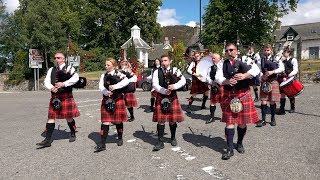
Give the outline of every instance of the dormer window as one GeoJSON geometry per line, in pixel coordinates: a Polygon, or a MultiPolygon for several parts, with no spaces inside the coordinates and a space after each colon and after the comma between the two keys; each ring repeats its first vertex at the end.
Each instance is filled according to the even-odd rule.
{"type": "Polygon", "coordinates": [[[293,41],[294,39],[294,34],[287,34],[287,41],[293,41]]]}

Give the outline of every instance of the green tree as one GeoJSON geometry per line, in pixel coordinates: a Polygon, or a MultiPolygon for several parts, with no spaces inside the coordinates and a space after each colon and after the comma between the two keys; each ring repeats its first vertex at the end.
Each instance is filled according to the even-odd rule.
{"type": "Polygon", "coordinates": [[[223,44],[224,41],[236,43],[238,29],[241,43],[248,45],[253,42],[257,45],[261,45],[265,43],[270,43],[272,39],[273,33],[277,20],[290,11],[288,10],[295,10],[297,6],[297,0],[247,0],[210,0],[203,19],[205,24],[202,42],[206,45],[223,44]]]}
{"type": "Polygon", "coordinates": [[[183,56],[185,50],[185,46],[184,46],[183,42],[179,41],[180,42],[175,43],[173,48],[173,52],[170,53],[173,58],[173,67],[176,67],[180,69],[182,73],[185,73],[187,69],[187,63],[183,56]]]}

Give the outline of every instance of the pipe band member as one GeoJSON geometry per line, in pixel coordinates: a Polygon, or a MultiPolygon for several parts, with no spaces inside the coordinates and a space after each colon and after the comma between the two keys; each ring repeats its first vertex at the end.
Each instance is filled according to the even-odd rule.
{"type": "Polygon", "coordinates": [[[158,143],[154,146],[153,150],[158,151],[164,148],[163,135],[164,137],[165,122],[169,122],[170,129],[171,135],[171,146],[177,146],[176,136],[177,122],[182,122],[184,119],[183,113],[178,98],[176,90],[184,86],[186,82],[186,80],[179,69],[175,67],[172,68],[171,65],[172,61],[168,55],[162,55],[161,57],[163,68],[160,68],[154,71],[153,76],[153,87],[157,93],[156,94],[155,110],[153,114],[153,122],[158,122],[157,126],[158,138],[158,143]]]}
{"type": "Polygon", "coordinates": [[[106,145],[105,145],[109,130],[109,126],[112,124],[115,124],[117,129],[118,137],[117,146],[123,146],[123,141],[122,137],[123,133],[123,122],[127,121],[128,119],[125,104],[123,97],[124,88],[129,84],[129,80],[124,74],[117,70],[117,63],[115,59],[111,58],[107,58],[105,67],[107,72],[101,75],[99,85],[99,90],[103,93],[103,98],[101,104],[101,124],[100,137],[101,137],[100,141],[95,148],[95,152],[103,151],[106,149],[106,145]]]}
{"type": "Polygon", "coordinates": [[[76,126],[74,118],[81,116],[75,102],[72,91],[73,90],[72,85],[78,82],[79,78],[78,72],[77,74],[74,68],[65,64],[65,55],[61,52],[55,52],[55,59],[56,67],[51,67],[48,71],[45,79],[44,84],[47,89],[51,91],[51,97],[49,102],[48,113],[48,120],[46,125],[46,129],[44,133],[42,133],[45,138],[42,142],[36,144],[39,146],[46,147],[50,147],[52,142],[51,138],[55,127],[55,119],[66,119],[67,122],[70,129],[70,135],[69,142],[74,142],[76,139],[76,126]]]}
{"type": "Polygon", "coordinates": [[[250,78],[254,77],[260,73],[258,66],[254,65],[250,68],[247,64],[243,63],[238,57],[237,51],[237,47],[233,44],[228,44],[225,51],[228,58],[224,61],[222,66],[218,66],[218,69],[215,77],[217,82],[224,87],[221,104],[222,112],[222,119],[221,121],[226,123],[225,132],[225,136],[227,140],[227,150],[222,156],[222,160],[227,160],[234,155],[233,148],[233,140],[235,132],[235,124],[238,124],[237,130],[238,134],[238,139],[236,149],[239,153],[244,153],[243,140],[247,130],[247,124],[255,123],[259,120],[257,112],[250,92],[250,88],[249,84],[250,78]],[[234,105],[238,105],[236,109],[230,109],[234,105]]]}

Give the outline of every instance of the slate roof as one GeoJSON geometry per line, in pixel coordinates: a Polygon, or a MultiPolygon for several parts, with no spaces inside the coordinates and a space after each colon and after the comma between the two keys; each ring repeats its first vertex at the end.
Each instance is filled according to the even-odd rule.
{"type": "MultiPolygon", "coordinates": [[[[133,41],[136,49],[149,49],[151,48],[143,39],[139,38],[134,38],[133,41]]],[[[132,42],[132,36],[129,40],[124,43],[121,47],[121,49],[126,49],[131,46],[132,42]]]]}
{"type": "Polygon", "coordinates": [[[280,29],[275,31],[274,33],[277,37],[276,38],[276,42],[282,42],[286,41],[286,38],[282,39],[284,34],[288,31],[290,31],[290,27],[296,32],[298,33],[298,37],[297,35],[294,40],[298,40],[301,36],[302,40],[307,40],[320,39],[320,22],[315,22],[317,23],[312,23],[293,25],[283,26],[282,25],[280,29]]]}
{"type": "Polygon", "coordinates": [[[162,55],[167,54],[169,53],[167,52],[172,50],[170,49],[163,49],[167,46],[169,45],[163,44],[154,44],[149,51],[148,59],[153,60],[157,59],[155,58],[160,58],[162,55]]]}

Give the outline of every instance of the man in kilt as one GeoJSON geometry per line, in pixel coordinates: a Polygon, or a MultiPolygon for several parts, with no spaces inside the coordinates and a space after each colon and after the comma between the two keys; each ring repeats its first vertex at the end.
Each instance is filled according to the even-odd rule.
{"type": "Polygon", "coordinates": [[[194,57],[194,59],[190,64],[188,68],[187,72],[192,75],[192,79],[191,90],[190,92],[191,96],[188,101],[189,101],[189,103],[187,107],[187,112],[189,113],[193,112],[191,110],[191,106],[197,94],[203,94],[201,109],[205,109],[206,107],[205,105],[206,101],[208,98],[209,91],[208,84],[205,82],[200,81],[198,78],[200,75],[196,73],[196,68],[201,58],[201,56],[200,52],[195,52],[194,57]]]}
{"type": "Polygon", "coordinates": [[[121,72],[116,70],[117,64],[116,60],[112,58],[106,58],[106,73],[101,75],[99,86],[99,90],[103,93],[103,98],[101,104],[101,126],[100,135],[101,139],[95,148],[95,152],[103,151],[106,149],[106,145],[105,145],[107,137],[109,131],[109,127],[111,124],[115,124],[117,129],[118,137],[117,145],[122,147],[123,143],[122,135],[123,133],[123,122],[128,121],[127,116],[125,103],[123,97],[122,89],[126,87],[129,83],[128,78],[121,72]]]}
{"type": "MultiPolygon", "coordinates": [[[[279,84],[280,84],[288,78],[292,77],[297,75],[298,71],[298,64],[297,59],[292,57],[292,55],[293,51],[290,48],[286,48],[283,53],[283,58],[284,58],[283,62],[285,70],[284,71],[279,77],[278,80],[279,84]]],[[[279,115],[284,115],[285,113],[285,108],[286,98],[284,92],[280,89],[281,96],[280,101],[280,108],[278,112],[276,113],[279,115]]],[[[289,113],[294,113],[295,111],[295,97],[289,97],[290,103],[290,108],[289,113]]]]}
{"type": "Polygon", "coordinates": [[[222,122],[226,122],[225,132],[225,136],[227,140],[227,150],[222,156],[222,160],[227,160],[234,155],[233,148],[233,140],[235,132],[235,124],[238,124],[237,128],[238,138],[236,149],[239,153],[244,153],[243,140],[247,130],[247,124],[255,123],[259,120],[258,116],[250,91],[249,83],[249,79],[255,76],[260,73],[259,69],[255,64],[250,68],[249,66],[241,61],[241,59],[237,58],[237,47],[233,44],[228,44],[226,47],[226,51],[227,59],[224,61],[222,66],[218,66],[218,69],[215,77],[217,83],[222,84],[224,89],[221,102],[222,114],[222,122]],[[240,100],[242,104],[242,110],[238,111],[231,109],[234,99],[238,99],[238,103],[240,100]]]}
{"type": "MultiPolygon", "coordinates": [[[[161,62],[159,58],[156,58],[154,61],[153,67],[151,72],[150,76],[147,77],[148,80],[151,80],[151,84],[152,83],[152,79],[154,71],[158,69],[159,67],[160,69],[161,63],[161,62]]],[[[150,112],[154,112],[154,106],[155,102],[156,92],[152,86],[151,92],[150,105],[150,112]]]]}
{"type": "Polygon", "coordinates": [[[282,73],[284,70],[284,66],[282,62],[283,61],[277,61],[274,55],[272,55],[272,45],[268,44],[264,46],[264,56],[266,56],[261,59],[261,72],[263,73],[262,78],[261,76],[262,81],[260,89],[261,105],[261,111],[262,117],[260,121],[256,124],[257,127],[261,127],[266,125],[267,102],[268,100],[270,104],[271,123],[270,121],[270,126],[276,126],[275,114],[276,108],[276,102],[280,102],[280,95],[279,84],[277,80],[277,74],[282,73]],[[270,89],[268,86],[271,86],[271,91],[270,89]]]}
{"type": "Polygon", "coordinates": [[[79,75],[76,73],[74,68],[65,64],[65,57],[63,53],[57,52],[55,55],[55,62],[58,67],[53,67],[48,70],[44,83],[46,88],[51,91],[51,97],[49,102],[48,113],[48,120],[46,125],[46,129],[44,134],[45,138],[42,142],[35,144],[42,147],[50,147],[52,142],[51,138],[55,127],[55,119],[66,119],[71,132],[70,131],[70,135],[69,142],[74,142],[76,139],[75,131],[76,133],[76,127],[74,118],[80,116],[80,114],[73,97],[72,91],[72,87],[79,79],[79,75]]]}
{"type": "Polygon", "coordinates": [[[153,116],[153,122],[158,122],[157,126],[158,138],[158,143],[154,146],[153,150],[157,151],[164,148],[163,135],[164,137],[165,122],[169,122],[170,129],[171,135],[171,146],[177,146],[176,136],[177,122],[182,122],[184,119],[183,113],[178,99],[176,90],[180,88],[185,85],[186,81],[183,75],[181,74],[180,70],[175,67],[171,68],[171,63],[172,61],[168,55],[162,55],[161,58],[163,67],[158,69],[154,71],[153,78],[153,87],[157,93],[156,94],[155,110],[153,116]]]}
{"type": "Polygon", "coordinates": [[[222,66],[223,63],[219,54],[216,53],[212,54],[211,52],[210,56],[212,57],[213,63],[209,70],[206,78],[207,82],[207,83],[211,85],[210,98],[210,119],[206,120],[206,125],[215,121],[215,116],[214,116],[216,108],[216,104],[221,102],[221,98],[223,93],[223,86],[221,86],[217,83],[215,81],[215,77],[218,66],[222,66]]]}
{"type": "Polygon", "coordinates": [[[135,120],[134,116],[134,112],[133,107],[138,107],[138,105],[136,97],[134,93],[136,89],[137,76],[136,76],[134,72],[132,72],[132,68],[130,64],[131,63],[126,60],[122,61],[120,65],[121,65],[122,73],[126,75],[126,76],[129,80],[131,87],[129,91],[125,93],[124,94],[124,98],[125,104],[130,114],[130,116],[128,119],[129,122],[131,122],[135,120]]]}

